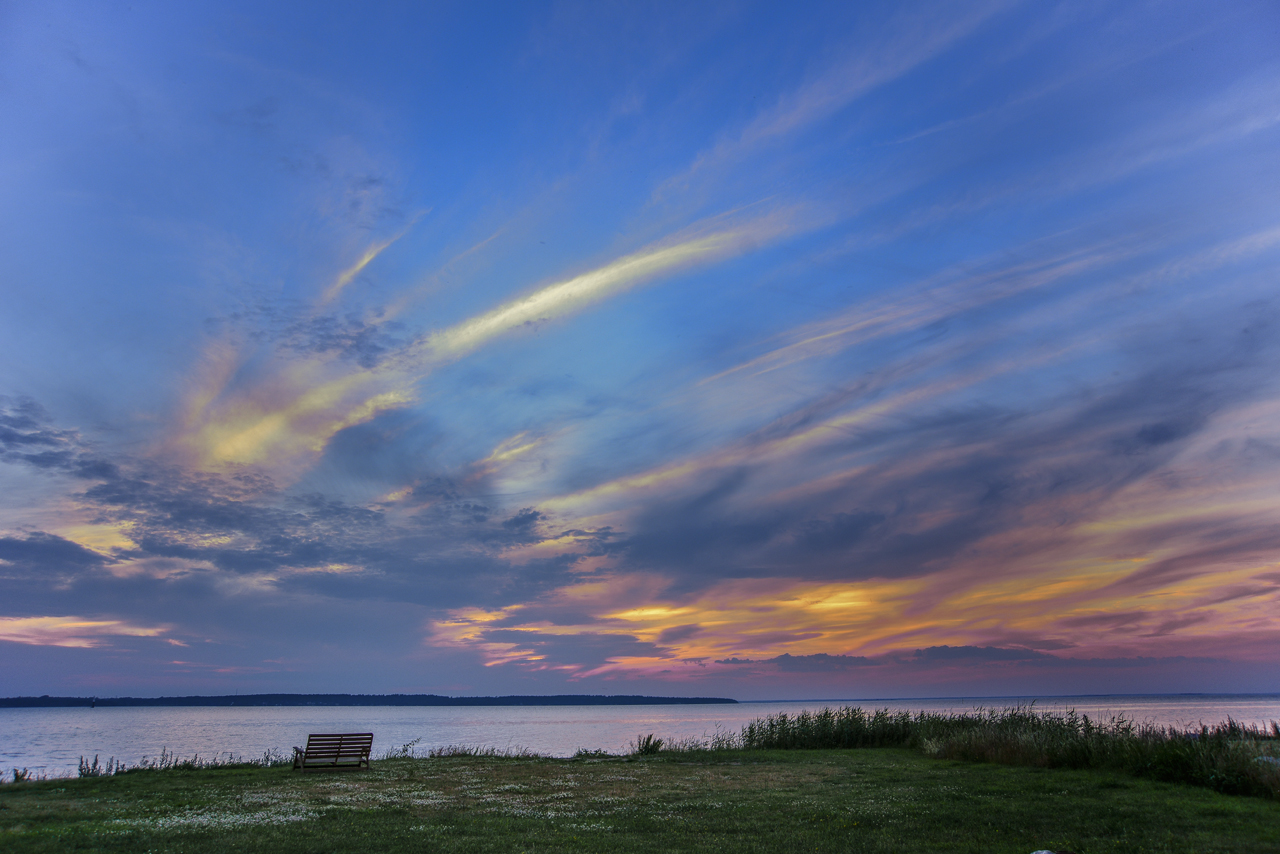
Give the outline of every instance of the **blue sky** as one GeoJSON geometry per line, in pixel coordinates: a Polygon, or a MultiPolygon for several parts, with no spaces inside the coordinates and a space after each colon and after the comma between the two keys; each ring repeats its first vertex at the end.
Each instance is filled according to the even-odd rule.
{"type": "Polygon", "coordinates": [[[0,693],[227,693],[238,691],[713,694],[752,698],[1279,690],[1280,452],[1275,281],[1280,248],[1279,14],[1271,3],[670,4],[16,4],[0,9],[0,487],[0,693]]]}

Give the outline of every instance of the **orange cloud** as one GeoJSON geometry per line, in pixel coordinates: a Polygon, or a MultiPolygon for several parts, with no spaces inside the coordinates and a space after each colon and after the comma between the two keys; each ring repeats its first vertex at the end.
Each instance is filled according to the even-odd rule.
{"type": "MultiPolygon", "coordinates": [[[[822,581],[787,578],[731,579],[716,583],[693,595],[671,596],[655,576],[612,572],[604,565],[590,583],[565,587],[536,601],[495,611],[460,612],[431,626],[435,641],[481,650],[491,663],[567,667],[582,676],[618,671],[654,672],[680,662],[735,658],[759,660],[782,655],[841,654],[871,656],[932,646],[1010,646],[1055,651],[1070,657],[1205,655],[1233,638],[1280,639],[1273,617],[1280,604],[1280,563],[1234,556],[1203,559],[1191,573],[1152,576],[1148,582],[1122,583],[1165,561],[1176,560],[1191,546],[1168,540],[1129,557],[1113,557],[1129,541],[1154,541],[1150,526],[1166,527],[1169,518],[1110,518],[1080,525],[1073,543],[1001,566],[989,564],[1007,543],[989,541],[942,572],[911,578],[822,581]],[[617,655],[601,666],[548,658],[538,639],[609,635],[650,644],[661,651],[653,656],[617,655]],[[551,617],[557,613],[590,615],[588,620],[567,624],[551,617]],[[486,627],[501,619],[502,641],[491,640],[486,627]]],[[[1024,529],[1014,536],[1036,536],[1024,529]]]]}

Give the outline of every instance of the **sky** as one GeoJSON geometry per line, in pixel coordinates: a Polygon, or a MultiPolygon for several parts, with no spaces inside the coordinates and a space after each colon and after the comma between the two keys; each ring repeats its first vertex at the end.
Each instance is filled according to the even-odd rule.
{"type": "Polygon", "coordinates": [[[672,695],[772,699],[1280,691],[1280,7],[1260,2],[517,2],[9,2],[0,14],[0,695],[142,696],[268,692],[672,695]]]}

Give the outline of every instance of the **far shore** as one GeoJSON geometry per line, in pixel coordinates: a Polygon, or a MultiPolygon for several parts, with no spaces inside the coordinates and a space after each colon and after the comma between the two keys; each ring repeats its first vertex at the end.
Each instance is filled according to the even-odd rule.
{"type": "Polygon", "coordinates": [[[299,694],[280,693],[208,696],[184,696],[147,698],[125,697],[58,697],[52,696],[0,698],[0,708],[133,707],[284,706],[454,706],[561,706],[737,704],[738,700],[727,698],[695,697],[662,697],[634,695],[525,695],[454,697],[430,694],[299,694]]]}

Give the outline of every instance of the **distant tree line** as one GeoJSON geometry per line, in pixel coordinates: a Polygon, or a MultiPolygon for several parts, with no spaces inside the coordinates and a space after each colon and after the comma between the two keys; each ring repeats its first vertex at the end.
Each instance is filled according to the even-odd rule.
{"type": "Polygon", "coordinates": [[[101,698],[97,697],[56,697],[52,696],[0,698],[0,708],[125,707],[186,706],[551,706],[733,704],[739,701],[725,698],[689,697],[655,697],[636,695],[519,695],[476,697],[452,697],[430,694],[297,694],[282,693],[209,696],[185,696],[142,698],[130,697],[101,698]]]}

